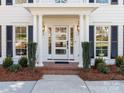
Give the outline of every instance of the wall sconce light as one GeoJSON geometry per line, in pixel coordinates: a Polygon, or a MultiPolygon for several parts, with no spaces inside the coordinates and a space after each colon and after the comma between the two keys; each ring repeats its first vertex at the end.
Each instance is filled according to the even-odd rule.
{"type": "Polygon", "coordinates": [[[42,27],[43,35],[45,31],[45,26],[44,21],[42,27]]]}
{"type": "Polygon", "coordinates": [[[78,22],[77,28],[78,34],[80,30],[79,20],[78,22]]]}

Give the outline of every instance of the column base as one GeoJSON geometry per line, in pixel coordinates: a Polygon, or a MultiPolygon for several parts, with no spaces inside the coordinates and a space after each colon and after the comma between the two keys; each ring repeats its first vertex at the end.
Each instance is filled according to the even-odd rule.
{"type": "Polygon", "coordinates": [[[78,67],[81,68],[83,68],[83,64],[81,64],[79,63],[78,67]]]}
{"type": "Polygon", "coordinates": [[[43,67],[44,66],[42,62],[37,62],[36,65],[36,67],[43,67]]]}

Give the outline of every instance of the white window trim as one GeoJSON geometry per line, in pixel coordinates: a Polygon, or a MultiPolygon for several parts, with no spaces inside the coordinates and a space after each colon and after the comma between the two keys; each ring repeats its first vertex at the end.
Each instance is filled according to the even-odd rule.
{"type": "Polygon", "coordinates": [[[96,56],[96,27],[101,26],[105,26],[109,27],[108,38],[108,46],[109,44],[108,49],[108,56],[102,58],[106,59],[110,59],[111,57],[111,26],[109,25],[95,25],[94,28],[95,26],[94,31],[94,58],[97,58],[99,56],[96,56]]]}
{"type": "MultiPolygon", "coordinates": [[[[16,42],[15,38],[16,34],[15,36],[16,31],[16,27],[26,27],[26,35],[27,41],[25,42],[28,42],[28,25],[14,25],[13,28],[13,57],[18,58],[22,57],[20,56],[22,55],[18,56],[20,55],[16,55],[16,47],[15,42],[16,42]]],[[[28,52],[28,46],[27,48],[27,54],[28,52]]],[[[27,55],[28,57],[28,54],[27,55]]]]}

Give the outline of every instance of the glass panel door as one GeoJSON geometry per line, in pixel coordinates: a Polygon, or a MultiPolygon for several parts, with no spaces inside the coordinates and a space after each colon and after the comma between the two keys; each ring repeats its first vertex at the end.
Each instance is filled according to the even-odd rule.
{"type": "Polygon", "coordinates": [[[65,26],[56,26],[55,28],[54,37],[55,51],[54,50],[55,54],[55,58],[63,59],[67,59],[68,53],[68,28],[65,26]]]}

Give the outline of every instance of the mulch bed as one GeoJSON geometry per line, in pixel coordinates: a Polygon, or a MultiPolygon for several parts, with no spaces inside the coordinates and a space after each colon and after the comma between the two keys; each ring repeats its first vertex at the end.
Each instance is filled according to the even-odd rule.
{"type": "MultiPolygon", "coordinates": [[[[43,74],[44,69],[40,67],[39,68],[35,68],[33,72],[32,70],[28,68],[24,68],[15,73],[16,72],[11,72],[6,69],[4,69],[1,65],[0,67],[0,81],[32,81],[41,79],[43,74]]],[[[84,80],[94,81],[97,80],[97,81],[100,80],[124,80],[124,76],[122,75],[118,72],[118,68],[116,66],[112,65],[113,66],[109,66],[110,70],[111,71],[107,74],[99,73],[101,72],[97,71],[93,66],[91,69],[88,70],[82,69],[73,70],[76,71],[78,72],[80,77],[84,80]]],[[[60,73],[58,74],[61,74],[64,70],[61,69],[60,73]]],[[[67,74],[70,70],[66,70],[67,74]]],[[[50,71],[52,70],[50,69],[49,69],[50,71]]],[[[75,72],[73,73],[72,71],[73,75],[75,72]]]]}
{"type": "Polygon", "coordinates": [[[39,68],[34,69],[34,71],[32,71],[32,70],[28,68],[24,68],[16,72],[11,72],[6,69],[4,69],[1,65],[0,67],[0,81],[31,81],[38,80],[42,78],[42,73],[39,68]]]}
{"type": "Polygon", "coordinates": [[[111,65],[110,67],[109,65],[110,71],[108,74],[99,73],[101,72],[98,71],[93,67],[89,70],[80,69],[80,77],[84,80],[94,81],[97,80],[97,81],[100,80],[124,80],[124,75],[121,75],[118,71],[118,67],[114,66],[116,65],[111,65]]]}

